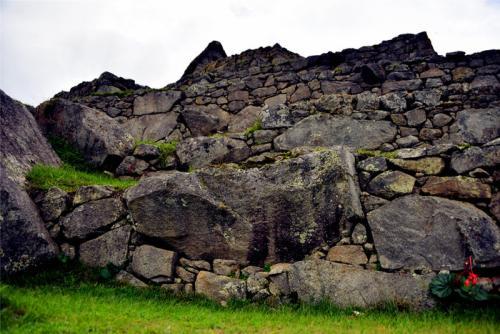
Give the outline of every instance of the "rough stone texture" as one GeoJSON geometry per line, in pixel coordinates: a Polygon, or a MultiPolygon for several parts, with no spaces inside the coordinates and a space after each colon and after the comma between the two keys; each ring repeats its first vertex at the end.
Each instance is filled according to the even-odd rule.
{"type": "Polygon", "coordinates": [[[344,145],[355,148],[377,149],[381,144],[392,141],[396,134],[396,129],[390,122],[384,121],[360,121],[352,119],[348,117],[338,117],[322,114],[317,114],[306,118],[274,139],[274,145],[277,150],[289,150],[296,147],[305,146],[331,146],[344,145]]]}
{"type": "Polygon", "coordinates": [[[415,178],[407,174],[403,173],[399,171],[387,171],[383,173],[378,175],[370,181],[368,187],[368,191],[373,194],[386,198],[390,199],[395,197],[395,196],[407,194],[412,192],[415,182],[415,178]]]}
{"type": "Polygon", "coordinates": [[[134,144],[134,140],[132,136],[123,130],[122,126],[114,119],[95,109],[92,109],[83,105],[60,99],[53,99],[44,103],[37,107],[35,115],[38,123],[44,132],[64,139],[81,151],[85,156],[89,163],[108,169],[112,170],[120,163],[124,156],[131,152],[134,144]]]}
{"type": "Polygon", "coordinates": [[[467,254],[467,250],[471,252],[477,266],[490,268],[500,265],[500,230],[493,220],[482,211],[470,204],[437,197],[427,196],[409,195],[395,200],[379,208],[368,213],[367,217],[382,268],[387,269],[405,269],[460,270],[463,266],[463,259],[467,254]]]}
{"type": "Polygon", "coordinates": [[[44,226],[43,222],[39,215],[37,208],[28,195],[20,186],[6,176],[6,171],[0,165],[0,210],[1,214],[0,219],[1,226],[0,241],[0,272],[2,275],[9,275],[17,273],[40,266],[54,259],[58,253],[57,246],[53,242],[44,226]]]}
{"type": "Polygon", "coordinates": [[[35,201],[40,211],[41,216],[44,221],[52,221],[60,217],[61,214],[67,209],[68,205],[68,194],[62,190],[56,187],[53,187],[48,190],[42,194],[41,198],[36,198],[35,201]]]}
{"type": "Polygon", "coordinates": [[[344,94],[332,94],[328,95],[323,95],[319,100],[314,103],[317,109],[324,112],[328,112],[334,114],[344,115],[348,115],[352,114],[353,108],[353,99],[352,95],[344,94]]]}
{"type": "Polygon", "coordinates": [[[164,139],[171,133],[177,124],[177,115],[173,112],[166,113],[140,116],[128,119],[124,124],[124,129],[134,137],[134,139],[149,140],[156,141],[164,139]]]}
{"type": "Polygon", "coordinates": [[[207,106],[186,106],[181,114],[192,134],[196,136],[201,136],[210,134],[218,131],[222,131],[226,129],[230,120],[230,114],[216,105],[212,104],[207,106]]]}
{"type": "Polygon", "coordinates": [[[114,229],[95,239],[85,242],[80,245],[80,261],[84,264],[93,267],[104,267],[110,263],[118,267],[123,265],[127,259],[128,244],[131,228],[128,224],[114,229]]]}
{"type": "Polygon", "coordinates": [[[192,258],[199,259],[228,258],[254,264],[263,264],[264,260],[270,262],[299,259],[321,243],[338,239],[340,226],[349,226],[353,220],[360,219],[363,215],[359,199],[359,191],[354,174],[354,157],[342,148],[307,154],[262,167],[244,170],[236,169],[203,169],[190,174],[176,172],[144,179],[139,185],[128,190],[125,196],[138,232],[164,240],[177,250],[192,258]]]}
{"type": "Polygon", "coordinates": [[[1,145],[0,156],[0,162],[5,170],[6,175],[20,185],[25,181],[25,176],[32,166],[38,163],[56,166],[60,164],[60,160],[47,141],[41,132],[33,116],[25,105],[12,99],[0,89],[0,141],[1,145]]]}
{"type": "Polygon", "coordinates": [[[363,244],[367,242],[368,240],[367,230],[364,224],[358,223],[355,227],[352,233],[351,237],[354,244],[363,244]]]}
{"type": "Polygon", "coordinates": [[[204,70],[209,64],[217,60],[222,59],[227,57],[225,52],[221,43],[217,41],[211,41],[207,46],[189,65],[186,69],[181,79],[192,76],[199,72],[204,70]]]}
{"type": "Polygon", "coordinates": [[[165,113],[171,110],[172,106],[178,101],[179,101],[182,95],[181,91],[158,91],[154,92],[151,92],[144,95],[136,97],[134,101],[133,113],[136,115],[140,115],[156,113],[165,113]]]}
{"type": "MultiPolygon", "coordinates": [[[[1,214],[0,219],[1,230],[0,237],[0,272],[2,276],[18,273],[44,264],[54,259],[58,251],[43,223],[38,209],[24,189],[25,176],[32,166],[39,163],[57,166],[61,162],[41,133],[35,120],[25,105],[12,99],[0,90],[0,210],[1,214]]],[[[50,218],[59,213],[60,207],[51,201],[50,218]]]]}
{"type": "Polygon", "coordinates": [[[328,253],[326,259],[329,261],[355,265],[362,265],[367,263],[368,259],[364,251],[362,246],[354,245],[342,245],[340,246],[336,246],[331,248],[328,253]]]}
{"type": "Polygon", "coordinates": [[[158,158],[160,155],[160,151],[158,147],[150,144],[138,144],[134,150],[133,155],[136,157],[146,160],[150,160],[158,158]]]}
{"type": "Polygon", "coordinates": [[[199,270],[211,271],[211,266],[209,262],[201,260],[190,260],[185,258],[181,258],[179,261],[182,266],[190,267],[199,270]]]}
{"type": "Polygon", "coordinates": [[[238,262],[234,260],[216,259],[213,262],[213,272],[218,275],[222,275],[227,276],[233,275],[238,271],[239,267],[238,262]]]}
{"type": "Polygon", "coordinates": [[[131,267],[132,267],[133,272],[145,278],[153,280],[160,278],[170,278],[174,276],[174,267],[177,257],[176,253],[171,251],[147,245],[143,245],[136,248],[133,254],[131,267]]]}
{"type": "Polygon", "coordinates": [[[405,170],[413,172],[418,172],[423,173],[427,175],[435,175],[441,173],[445,167],[445,163],[443,159],[439,157],[425,157],[427,158],[416,159],[418,160],[396,159],[391,159],[390,162],[395,165],[405,170]]]}
{"type": "Polygon", "coordinates": [[[255,124],[255,123],[261,116],[262,108],[253,106],[248,106],[243,109],[233,116],[230,121],[228,125],[228,132],[243,132],[250,127],[255,124]]]}
{"type": "Polygon", "coordinates": [[[498,192],[494,194],[491,200],[489,207],[490,211],[497,220],[499,223],[500,221],[500,192],[498,192]]]}
{"type": "Polygon", "coordinates": [[[482,148],[478,147],[473,147],[469,148],[462,152],[453,152],[450,163],[451,168],[457,173],[461,174],[468,171],[472,170],[478,167],[493,167],[500,164],[500,146],[490,146],[482,148]]]}
{"type": "Polygon", "coordinates": [[[487,199],[491,198],[491,189],[490,185],[481,182],[477,179],[463,176],[459,176],[455,177],[430,177],[422,188],[422,192],[432,195],[446,197],[466,199],[487,199]]]}
{"type": "Polygon", "coordinates": [[[245,281],[227,277],[228,276],[217,275],[213,273],[205,271],[201,271],[197,276],[195,284],[195,291],[199,294],[216,301],[224,305],[231,299],[242,300],[246,299],[246,288],[245,281]]]}
{"type": "Polygon", "coordinates": [[[90,186],[83,186],[78,188],[74,194],[73,199],[73,205],[77,205],[91,201],[94,201],[112,196],[114,190],[110,187],[97,185],[92,185],[90,186]]]}
{"type": "Polygon", "coordinates": [[[61,223],[63,228],[63,233],[66,238],[71,239],[75,238],[80,239],[85,239],[97,233],[102,232],[103,229],[116,221],[125,214],[125,207],[119,198],[107,198],[85,203],[77,207],[70,213],[61,219],[61,223]]]}
{"type": "Polygon", "coordinates": [[[309,260],[294,263],[289,274],[290,289],[297,294],[299,301],[317,303],[326,299],[339,307],[373,307],[388,303],[394,303],[400,305],[405,305],[417,309],[426,308],[434,304],[428,295],[428,285],[432,276],[420,276],[414,277],[408,274],[388,273],[361,269],[360,267],[320,260],[309,260]]]}
{"type": "Polygon", "coordinates": [[[357,167],[362,170],[369,172],[382,172],[387,170],[387,163],[385,158],[383,157],[370,157],[358,163],[357,167]]]}
{"type": "Polygon", "coordinates": [[[484,144],[500,136],[500,107],[496,108],[488,109],[468,109],[460,111],[457,114],[456,124],[458,125],[458,136],[468,143],[473,144],[484,144]]]}
{"type": "Polygon", "coordinates": [[[386,110],[392,111],[395,112],[401,112],[405,110],[407,106],[407,103],[405,98],[399,93],[390,93],[383,95],[380,100],[382,107],[386,110]]]}
{"type": "Polygon", "coordinates": [[[416,126],[421,124],[425,122],[426,120],[426,114],[425,110],[421,109],[416,109],[406,112],[405,115],[407,120],[407,124],[410,126],[416,126]]]}
{"type": "Polygon", "coordinates": [[[294,122],[292,116],[289,109],[285,105],[282,104],[266,108],[262,112],[262,129],[274,129],[292,126],[294,122]]]}
{"type": "Polygon", "coordinates": [[[182,165],[190,166],[194,168],[198,168],[208,166],[212,164],[216,164],[242,161],[249,157],[251,153],[250,149],[244,141],[234,139],[225,137],[220,138],[212,137],[196,137],[194,138],[189,138],[181,142],[176,149],[176,153],[182,165]]]}

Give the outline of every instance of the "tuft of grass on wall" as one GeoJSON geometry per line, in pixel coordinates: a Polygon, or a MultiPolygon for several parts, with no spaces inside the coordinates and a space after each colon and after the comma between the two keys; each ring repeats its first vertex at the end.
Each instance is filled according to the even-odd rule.
{"type": "Polygon", "coordinates": [[[64,163],[70,165],[79,170],[93,170],[94,168],[87,163],[82,153],[68,142],[65,139],[54,136],[48,136],[48,140],[54,150],[60,158],[64,163]]]}
{"type": "Polygon", "coordinates": [[[64,164],[60,167],[36,164],[27,175],[27,179],[29,182],[31,187],[37,189],[46,190],[52,187],[57,187],[63,190],[71,192],[82,186],[95,185],[111,186],[117,189],[125,189],[136,184],[138,182],[134,180],[124,180],[112,177],[101,172],[93,171],[85,171],[79,170],[68,164],[64,164]]]}
{"type": "Polygon", "coordinates": [[[178,141],[174,140],[165,142],[157,142],[149,140],[136,140],[135,145],[136,147],[141,144],[145,144],[154,146],[158,148],[160,152],[160,158],[159,156],[160,163],[160,167],[165,167],[168,161],[168,159],[171,155],[175,153],[177,145],[178,145],[178,141]]]}
{"type": "Polygon", "coordinates": [[[261,119],[257,119],[250,127],[245,130],[244,134],[248,137],[252,135],[255,131],[263,129],[262,128],[262,123],[261,119]]]}

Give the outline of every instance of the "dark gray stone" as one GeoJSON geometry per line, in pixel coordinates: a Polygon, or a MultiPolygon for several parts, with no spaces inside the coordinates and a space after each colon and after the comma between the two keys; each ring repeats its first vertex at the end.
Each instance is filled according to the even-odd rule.
{"type": "Polygon", "coordinates": [[[103,231],[101,230],[115,222],[125,214],[125,208],[120,199],[114,198],[107,198],[85,203],[77,207],[70,213],[60,220],[63,227],[63,233],[66,238],[71,239],[75,238],[80,239],[84,239],[103,231]]]}
{"type": "Polygon", "coordinates": [[[183,141],[177,146],[176,153],[180,161],[181,165],[189,166],[194,168],[198,168],[208,166],[212,164],[228,163],[233,162],[237,163],[244,160],[250,156],[251,150],[244,141],[225,137],[220,138],[212,137],[197,137],[193,138],[189,138],[183,141]]]}
{"type": "Polygon", "coordinates": [[[243,263],[261,264],[265,262],[287,261],[301,258],[315,247],[340,238],[340,229],[348,229],[352,222],[363,217],[355,175],[353,155],[344,150],[338,149],[307,154],[262,167],[243,170],[230,168],[216,169],[201,169],[191,173],[175,172],[143,179],[138,186],[129,189],[126,193],[127,203],[138,232],[162,240],[191,258],[201,259],[228,258],[243,263]]]}
{"type": "Polygon", "coordinates": [[[342,308],[353,307],[374,307],[389,303],[394,303],[417,309],[427,308],[435,304],[428,294],[428,285],[432,276],[413,276],[409,274],[383,272],[366,270],[359,267],[322,260],[309,260],[294,263],[288,275],[291,291],[297,293],[298,299],[303,302],[316,303],[326,300],[342,308]]]}
{"type": "Polygon", "coordinates": [[[93,267],[104,267],[109,264],[120,267],[126,262],[127,258],[128,244],[130,235],[131,227],[130,225],[124,225],[124,226],[116,228],[95,239],[85,242],[80,245],[80,261],[86,265],[93,267]]]}
{"type": "Polygon", "coordinates": [[[491,268],[500,265],[500,257],[498,251],[498,245],[500,241],[500,231],[492,219],[483,212],[470,204],[437,197],[427,196],[409,195],[395,200],[379,208],[368,213],[367,217],[382,268],[387,269],[406,269],[459,270],[463,268],[463,261],[470,250],[477,266],[491,268]]]}
{"type": "Polygon", "coordinates": [[[133,150],[134,143],[134,139],[129,133],[125,132],[122,126],[114,119],[102,112],[76,103],[61,99],[53,99],[38,106],[36,110],[36,117],[39,124],[45,133],[62,138],[74,146],[84,154],[90,164],[110,170],[114,170],[124,157],[133,150]]]}
{"type": "Polygon", "coordinates": [[[396,128],[389,121],[361,121],[355,120],[349,117],[335,117],[330,115],[320,114],[315,114],[304,119],[274,139],[274,145],[277,150],[289,150],[295,147],[306,146],[327,146],[345,145],[354,148],[376,149],[382,144],[393,140],[397,132],[396,128]]]}

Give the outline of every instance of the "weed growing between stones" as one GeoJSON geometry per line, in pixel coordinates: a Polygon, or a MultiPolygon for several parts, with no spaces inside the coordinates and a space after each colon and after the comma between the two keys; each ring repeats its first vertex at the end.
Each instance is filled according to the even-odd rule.
{"type": "Polygon", "coordinates": [[[388,159],[395,159],[398,157],[397,156],[396,152],[385,152],[378,150],[377,150],[357,149],[356,152],[357,154],[366,156],[371,157],[384,157],[388,159]]]}
{"type": "Polygon", "coordinates": [[[141,144],[144,144],[151,145],[158,148],[160,152],[159,161],[160,159],[160,167],[163,168],[167,167],[168,162],[168,158],[173,154],[175,153],[177,146],[179,142],[175,140],[164,142],[157,142],[150,140],[136,140],[135,144],[135,148],[136,147],[141,144]]]}
{"type": "Polygon", "coordinates": [[[262,123],[261,119],[257,119],[253,124],[253,125],[248,128],[244,131],[244,133],[246,137],[250,137],[254,132],[262,129],[262,123]]]}

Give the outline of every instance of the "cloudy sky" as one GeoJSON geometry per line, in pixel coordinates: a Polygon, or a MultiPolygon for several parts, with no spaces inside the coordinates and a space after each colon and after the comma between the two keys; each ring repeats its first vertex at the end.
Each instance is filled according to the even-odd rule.
{"type": "Polygon", "coordinates": [[[62,90],[67,90],[82,81],[92,80],[105,70],[152,87],[161,87],[178,79],[191,60],[212,40],[220,40],[228,54],[239,53],[247,49],[279,43],[290,50],[305,56],[352,47],[376,44],[399,34],[427,31],[437,52],[441,54],[452,51],[461,50],[471,53],[487,49],[500,48],[500,0],[289,0],[184,0],[178,1],[124,0],[0,0],[0,88],[13,97],[29,104],[36,105],[62,90]]]}

